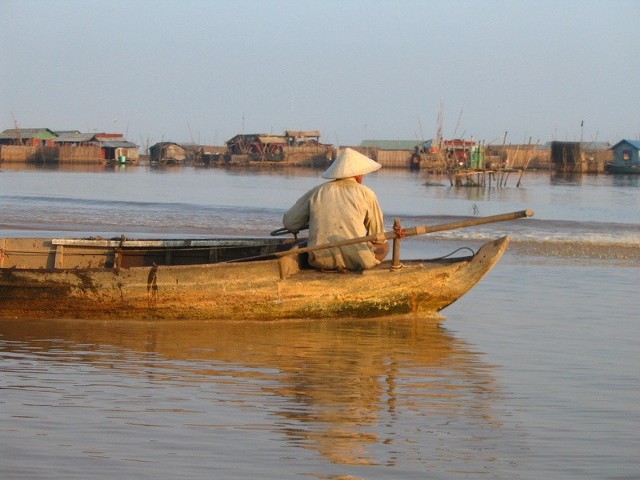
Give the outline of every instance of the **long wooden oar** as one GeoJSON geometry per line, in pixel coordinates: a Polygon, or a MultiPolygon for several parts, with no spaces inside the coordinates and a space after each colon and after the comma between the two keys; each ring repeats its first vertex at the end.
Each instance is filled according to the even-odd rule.
{"type": "Polygon", "coordinates": [[[394,230],[361,237],[307,247],[297,248],[285,251],[269,254],[262,256],[228,261],[233,262],[253,260],[259,258],[269,258],[280,257],[331,248],[335,248],[367,242],[381,243],[387,240],[431,233],[468,227],[511,220],[533,216],[534,212],[531,210],[524,210],[492,216],[474,218],[469,220],[462,221],[430,226],[428,225],[421,225],[400,230],[398,232],[394,230]]]}

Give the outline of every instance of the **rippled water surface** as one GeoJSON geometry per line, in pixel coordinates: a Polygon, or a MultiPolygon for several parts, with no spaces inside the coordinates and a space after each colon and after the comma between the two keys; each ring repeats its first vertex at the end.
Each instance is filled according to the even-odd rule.
{"type": "MultiPolygon", "coordinates": [[[[405,226],[440,223],[528,208],[536,211],[534,218],[404,240],[403,252],[413,257],[432,257],[506,233],[513,237],[511,249],[493,271],[473,290],[437,318],[423,317],[283,322],[145,322],[0,319],[0,478],[89,478],[307,478],[362,479],[417,478],[628,479],[640,477],[640,369],[638,280],[640,276],[640,189],[637,176],[565,176],[527,172],[518,188],[513,177],[504,188],[452,187],[447,178],[384,169],[364,180],[377,191],[388,223],[398,216],[405,226]]],[[[280,226],[281,213],[303,192],[320,181],[318,171],[271,169],[239,170],[180,168],[154,170],[147,167],[63,170],[3,167],[0,173],[0,236],[121,236],[156,237],[261,236],[280,226]]]]}

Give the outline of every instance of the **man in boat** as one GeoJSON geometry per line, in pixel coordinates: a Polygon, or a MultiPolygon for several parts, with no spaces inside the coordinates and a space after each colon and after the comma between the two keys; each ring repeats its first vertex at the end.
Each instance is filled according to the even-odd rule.
{"type": "MultiPolygon", "coordinates": [[[[384,232],[383,215],[375,193],[362,183],[365,175],[382,167],[379,163],[352,149],[346,147],[321,177],[332,180],[312,189],[302,196],[283,216],[284,227],[295,233],[307,225],[309,226],[309,247],[380,233],[384,232]]],[[[379,264],[389,252],[389,244],[385,239],[384,243],[364,243],[309,252],[309,263],[316,268],[326,270],[363,270],[379,264]]]]}

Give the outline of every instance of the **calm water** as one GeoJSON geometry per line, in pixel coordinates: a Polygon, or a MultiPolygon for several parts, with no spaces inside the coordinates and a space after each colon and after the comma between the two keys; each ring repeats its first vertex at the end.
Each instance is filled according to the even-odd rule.
{"type": "MultiPolygon", "coordinates": [[[[432,257],[507,233],[514,239],[510,251],[483,282],[437,319],[416,317],[350,321],[252,323],[228,322],[103,322],[0,320],[0,478],[141,478],[274,478],[365,479],[413,478],[630,479],[640,477],[640,334],[638,286],[640,267],[640,178],[625,176],[561,176],[527,173],[518,189],[515,176],[502,188],[452,188],[446,178],[384,169],[364,180],[377,191],[389,226],[396,216],[407,226],[439,223],[530,208],[536,211],[535,218],[405,240],[402,250],[411,257],[432,257]]],[[[304,191],[321,181],[317,170],[154,169],[139,167],[64,170],[20,169],[2,164],[0,172],[0,236],[135,236],[152,237],[261,236],[280,226],[281,213],[304,191]]]]}

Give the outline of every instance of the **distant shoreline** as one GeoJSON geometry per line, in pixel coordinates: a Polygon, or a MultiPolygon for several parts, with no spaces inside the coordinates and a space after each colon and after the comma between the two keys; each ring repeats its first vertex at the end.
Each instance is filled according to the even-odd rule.
{"type": "MultiPolygon", "coordinates": [[[[368,147],[350,147],[361,151],[380,163],[386,168],[410,169],[434,173],[443,173],[497,171],[543,170],[557,170],[551,160],[550,150],[526,146],[487,147],[487,153],[480,165],[464,165],[459,161],[453,166],[451,158],[445,158],[443,154],[433,153],[417,153],[410,150],[386,150],[368,147]]],[[[310,153],[285,156],[273,159],[262,157],[258,158],[251,154],[233,155],[225,153],[199,153],[188,155],[181,161],[167,161],[162,164],[178,164],[207,167],[216,166],[309,167],[325,168],[332,160],[323,152],[310,153]]],[[[118,159],[90,158],[83,158],[76,155],[67,157],[53,147],[12,146],[0,145],[0,166],[4,164],[95,165],[124,163],[124,164],[152,165],[151,156],[147,154],[139,154],[132,158],[123,156],[118,159]]],[[[582,151],[579,164],[563,169],[577,173],[604,173],[606,164],[612,160],[612,151],[608,150],[582,151]]],[[[218,151],[223,151],[223,147],[219,147],[218,151]]]]}

